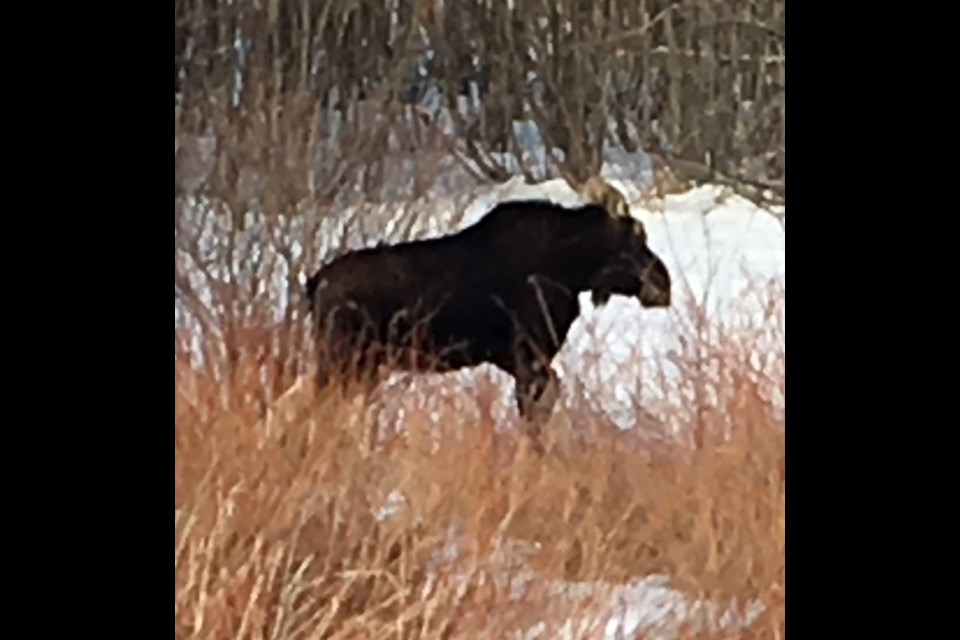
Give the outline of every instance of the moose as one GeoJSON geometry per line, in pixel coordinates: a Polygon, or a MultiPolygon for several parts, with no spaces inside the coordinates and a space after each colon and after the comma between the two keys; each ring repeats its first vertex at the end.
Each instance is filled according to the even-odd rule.
{"type": "Polygon", "coordinates": [[[314,338],[319,348],[315,382],[322,388],[335,379],[361,381],[369,392],[378,385],[376,370],[381,366],[408,371],[441,373],[488,363],[510,374],[515,382],[515,400],[533,449],[542,455],[540,423],[552,412],[560,385],[551,364],[580,312],[579,293],[589,292],[595,305],[604,305],[612,295],[634,296],[645,309],[670,307],[672,279],[664,262],[648,245],[644,224],[631,216],[624,195],[597,175],[583,183],[578,190],[586,204],[569,208],[548,200],[517,200],[498,203],[482,219],[461,231],[441,237],[366,248],[341,255],[309,277],[305,286],[314,338]]]}

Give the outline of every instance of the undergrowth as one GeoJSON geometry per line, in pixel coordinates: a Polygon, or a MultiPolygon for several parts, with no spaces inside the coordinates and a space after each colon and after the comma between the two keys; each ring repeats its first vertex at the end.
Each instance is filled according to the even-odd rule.
{"type": "Polygon", "coordinates": [[[592,403],[562,402],[543,431],[553,448],[541,459],[519,447],[518,418],[511,407],[498,422],[493,406],[511,396],[500,378],[480,368],[469,388],[450,375],[438,382],[449,402],[427,402],[436,391],[412,375],[370,397],[301,385],[277,403],[277,394],[293,384],[287,367],[271,365],[265,346],[279,330],[266,325],[234,334],[229,377],[212,357],[197,367],[180,339],[176,346],[176,555],[176,638],[385,638],[603,638],[621,602],[658,579],[663,600],[650,606],[635,637],[782,637],[784,632],[785,489],[782,350],[757,354],[758,342],[750,331],[716,330],[688,337],[672,359],[679,374],[660,378],[668,397],[694,399],[665,409],[656,416],[666,437],[644,438],[643,428],[620,430],[592,403]],[[719,620],[728,609],[739,624],[719,620]]]}

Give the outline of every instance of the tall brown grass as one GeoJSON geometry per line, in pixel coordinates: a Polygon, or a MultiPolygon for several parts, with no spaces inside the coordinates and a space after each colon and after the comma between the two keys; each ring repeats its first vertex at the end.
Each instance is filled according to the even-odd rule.
{"type": "Polygon", "coordinates": [[[782,362],[783,351],[754,354],[760,344],[752,332],[727,329],[708,332],[674,357],[683,374],[667,384],[698,389],[695,400],[665,416],[674,437],[651,440],[618,428],[584,402],[559,406],[545,431],[554,448],[543,460],[523,453],[514,412],[497,426],[492,406],[505,396],[496,386],[502,379],[480,372],[469,394],[449,376],[430,388],[451,401],[426,403],[424,384],[414,377],[377,395],[377,405],[326,391],[298,396],[284,413],[265,409],[263,388],[278,369],[265,361],[263,344],[272,328],[240,334],[236,374],[224,380],[192,366],[181,342],[176,348],[176,638],[510,638],[536,628],[543,637],[602,638],[615,587],[659,575],[689,600],[745,610],[747,603],[760,603],[763,613],[736,629],[690,613],[644,629],[637,637],[783,638],[785,590],[785,510],[784,423],[774,395],[783,391],[782,365],[759,375],[756,362],[782,362]],[[388,414],[394,428],[373,451],[368,445],[372,422],[388,414]]]}

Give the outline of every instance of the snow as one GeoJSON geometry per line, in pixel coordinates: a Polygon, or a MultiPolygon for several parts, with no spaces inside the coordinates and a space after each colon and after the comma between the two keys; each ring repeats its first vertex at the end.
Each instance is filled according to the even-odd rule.
{"type": "MultiPolygon", "coordinates": [[[[626,585],[608,585],[601,583],[557,583],[555,589],[558,595],[576,598],[603,596],[604,600],[611,603],[610,609],[596,617],[606,620],[603,630],[603,639],[631,638],[641,634],[655,633],[657,638],[677,637],[681,623],[693,620],[702,629],[713,629],[717,627],[746,626],[753,622],[763,609],[758,603],[752,603],[746,607],[745,615],[738,614],[732,606],[722,612],[712,603],[704,601],[690,601],[684,595],[668,586],[669,577],[661,575],[653,575],[626,585]]],[[[584,637],[574,631],[575,620],[568,620],[567,624],[554,636],[557,640],[584,637]]],[[[537,637],[527,633],[526,637],[537,637]]]]}
{"type": "Polygon", "coordinates": [[[519,629],[511,637],[524,640],[570,640],[582,638],[611,639],[647,637],[665,640],[678,637],[681,625],[687,624],[689,632],[744,628],[753,623],[764,610],[760,601],[741,603],[733,601],[725,609],[704,598],[691,598],[669,585],[670,579],[667,575],[653,574],[622,584],[609,583],[601,580],[581,582],[541,577],[526,565],[524,557],[536,551],[537,544],[519,541],[504,541],[488,556],[478,556],[475,543],[465,537],[457,525],[452,525],[446,539],[437,545],[432,555],[431,570],[454,575],[459,584],[464,586],[472,579],[479,582],[493,581],[499,593],[509,594],[508,602],[524,608],[529,601],[542,603],[541,621],[519,629]],[[545,620],[554,622],[549,628],[545,620]]]}

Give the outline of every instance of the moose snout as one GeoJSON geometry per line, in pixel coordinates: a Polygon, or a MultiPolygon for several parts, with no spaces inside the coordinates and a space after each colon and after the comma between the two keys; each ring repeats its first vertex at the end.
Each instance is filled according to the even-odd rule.
{"type": "Polygon", "coordinates": [[[665,307],[669,307],[671,303],[671,298],[669,290],[663,290],[657,289],[651,292],[649,287],[645,287],[640,299],[641,304],[645,307],[650,308],[665,307]]]}
{"type": "Polygon", "coordinates": [[[642,287],[639,298],[642,306],[649,308],[669,307],[671,303],[671,280],[667,266],[655,255],[645,269],[641,277],[642,287]]]}

